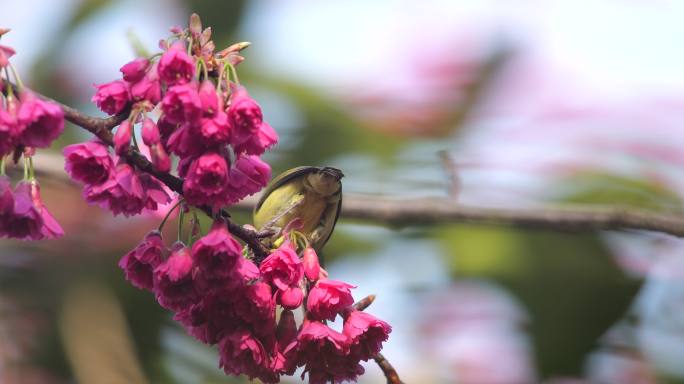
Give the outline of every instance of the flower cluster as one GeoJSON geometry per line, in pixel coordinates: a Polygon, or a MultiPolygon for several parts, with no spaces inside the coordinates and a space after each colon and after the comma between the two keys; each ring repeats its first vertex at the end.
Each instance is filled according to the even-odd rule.
{"type": "MultiPolygon", "coordinates": [[[[18,86],[16,94],[8,76],[5,83],[0,77],[0,86],[6,92],[0,93],[0,237],[6,237],[25,240],[35,240],[57,238],[63,236],[63,230],[42,202],[39,184],[35,178],[31,159],[37,148],[48,148],[64,129],[64,115],[62,109],[55,103],[43,100],[24,88],[8,60],[16,52],[11,48],[0,44],[0,70],[5,69],[4,73],[8,74],[7,68],[12,68],[18,86]],[[5,174],[5,162],[13,159],[16,163],[22,155],[24,159],[24,179],[11,188],[11,181],[5,174]]],[[[0,37],[9,30],[0,29],[0,37]]]]}
{"type": "Polygon", "coordinates": [[[240,244],[232,237],[223,221],[217,220],[208,234],[200,238],[190,247],[178,242],[169,249],[164,245],[158,231],[151,232],[138,246],[123,257],[119,264],[130,282],[137,287],[153,291],[160,305],[175,312],[174,318],[182,324],[192,336],[207,344],[218,344],[220,355],[220,366],[229,374],[237,375],[242,374],[270,383],[278,382],[280,375],[292,375],[297,367],[304,367],[310,383],[323,383],[354,379],[364,371],[359,362],[366,361],[379,352],[391,329],[387,323],[368,314],[353,309],[352,285],[328,279],[325,271],[320,267],[314,249],[306,248],[301,259],[288,240],[269,255],[259,266],[243,256],[240,244]],[[325,324],[325,320],[333,320],[339,315],[345,319],[342,332],[335,331],[325,324]],[[302,323],[297,327],[293,311],[299,307],[306,308],[306,315],[302,323]],[[278,320],[276,315],[278,305],[283,309],[278,320]]]}
{"type": "MultiPolygon", "coordinates": [[[[128,117],[116,130],[113,138],[115,153],[124,158],[130,149],[136,126],[140,126],[140,135],[149,152],[149,159],[159,172],[169,172],[172,166],[171,153],[178,156],[177,173],[183,180],[183,197],[188,204],[196,206],[208,206],[215,209],[235,203],[263,188],[271,177],[271,167],[258,157],[277,142],[277,134],[263,119],[261,108],[238,82],[234,65],[241,61],[238,53],[245,45],[238,44],[215,54],[210,29],[202,30],[196,27],[187,30],[173,29],[175,41],[159,43],[164,52],[151,58],[138,58],[121,67],[122,78],[99,86],[92,100],[103,112],[110,114],[128,113],[128,117]],[[157,111],[159,115],[155,122],[149,115],[157,111]]],[[[67,168],[76,168],[76,162],[93,163],[92,172],[102,171],[96,185],[72,171],[72,177],[86,184],[84,195],[89,202],[99,203],[115,213],[136,214],[143,208],[160,203],[155,196],[165,200],[164,194],[151,194],[158,191],[156,180],[152,178],[136,183],[125,183],[141,176],[124,164],[114,167],[99,154],[103,151],[98,148],[97,154],[87,148],[94,145],[82,143],[66,148],[67,168]],[[78,149],[79,155],[71,156],[78,149]]]]}

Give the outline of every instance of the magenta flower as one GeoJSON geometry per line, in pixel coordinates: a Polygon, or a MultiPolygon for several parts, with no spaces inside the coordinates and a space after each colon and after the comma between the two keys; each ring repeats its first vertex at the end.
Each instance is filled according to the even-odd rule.
{"type": "Polygon", "coordinates": [[[144,207],[149,210],[156,211],[160,205],[164,205],[170,202],[171,200],[170,192],[168,188],[156,178],[146,173],[140,173],[138,175],[145,194],[144,207]]]}
{"type": "Polygon", "coordinates": [[[184,84],[175,85],[169,88],[163,98],[161,107],[168,121],[174,123],[189,123],[194,124],[198,123],[202,113],[202,105],[197,90],[197,83],[188,83],[184,84]]]}
{"type": "Polygon", "coordinates": [[[263,121],[263,117],[261,109],[257,103],[249,96],[245,88],[237,86],[233,88],[230,105],[227,110],[228,118],[232,128],[232,135],[231,140],[233,145],[237,146],[244,143],[257,134],[263,121]]]}
{"type": "Polygon", "coordinates": [[[263,279],[267,282],[272,284],[280,290],[286,290],[291,287],[299,285],[303,277],[303,267],[301,261],[292,247],[290,243],[286,242],[264,259],[259,268],[263,279]]]}
{"type": "Polygon", "coordinates": [[[153,278],[153,284],[156,297],[159,304],[165,308],[173,310],[180,310],[188,307],[196,301],[197,297],[192,277],[192,272],[194,264],[191,254],[190,249],[181,243],[176,243],[172,248],[172,252],[168,259],[161,263],[154,269],[153,278]]]}
{"type": "MultiPolygon", "coordinates": [[[[195,133],[196,128],[188,124],[184,124],[172,132],[168,138],[166,144],[171,152],[177,154],[180,158],[186,159],[198,156],[202,154],[206,151],[206,146],[201,141],[201,137],[195,133]]],[[[179,176],[184,177],[182,173],[179,170],[179,176]]],[[[159,128],[163,127],[160,123],[159,128]]]]}
{"type": "Polygon", "coordinates": [[[146,72],[149,65],[149,60],[145,58],[136,58],[120,68],[124,80],[130,83],[135,83],[139,81],[144,77],[146,72]]]}
{"type": "Polygon", "coordinates": [[[86,142],[69,145],[64,148],[63,153],[65,157],[65,169],[72,179],[88,184],[98,184],[103,182],[109,178],[114,168],[113,160],[108,150],[107,146],[99,141],[95,140],[86,142]]]}
{"type": "Polygon", "coordinates": [[[148,233],[140,244],[121,258],[118,265],[124,271],[126,279],[132,283],[137,288],[149,290],[153,289],[153,270],[163,262],[163,253],[166,249],[163,243],[160,232],[155,230],[148,233]]]}
{"type": "Polygon", "coordinates": [[[130,84],[130,94],[132,100],[137,101],[147,100],[150,104],[155,105],[161,100],[161,86],[155,65],[153,65],[149,71],[139,80],[134,83],[130,84]]]}
{"type": "Polygon", "coordinates": [[[276,383],[278,380],[278,376],[269,369],[270,364],[269,357],[262,343],[251,333],[244,329],[240,329],[227,334],[219,343],[219,348],[220,358],[219,365],[226,373],[236,375],[245,374],[251,379],[258,378],[265,383],[276,383]]]}
{"type": "Polygon", "coordinates": [[[382,348],[382,343],[387,340],[392,329],[389,324],[367,313],[354,310],[344,320],[343,332],[348,338],[350,342],[350,355],[360,360],[367,361],[379,352],[382,348]]]}
{"type": "Polygon", "coordinates": [[[121,214],[128,216],[139,214],[146,205],[147,201],[146,197],[145,190],[139,176],[136,172],[130,165],[124,163],[118,165],[111,175],[109,179],[98,185],[86,185],[84,192],[84,196],[87,202],[97,204],[104,208],[111,210],[114,215],[121,214]]]}
{"type": "Polygon", "coordinates": [[[308,372],[309,383],[321,384],[330,383],[337,383],[347,380],[354,381],[356,377],[364,372],[363,368],[358,364],[358,360],[348,358],[349,344],[346,336],[317,321],[305,320],[297,338],[300,357],[300,364],[305,364],[305,369],[301,379],[308,372]]]}
{"type": "Polygon", "coordinates": [[[216,153],[207,153],[193,160],[188,169],[183,185],[183,189],[186,200],[191,204],[196,205],[200,205],[207,204],[215,207],[224,205],[227,200],[226,192],[229,179],[229,165],[224,157],[216,153]]]}
{"type": "Polygon", "coordinates": [[[193,257],[198,268],[203,277],[208,280],[216,280],[225,279],[232,275],[233,271],[238,260],[242,258],[242,250],[240,245],[230,234],[223,220],[216,220],[213,225],[212,228],[207,235],[201,238],[193,245],[192,250],[193,257]]]}
{"type": "Polygon", "coordinates": [[[256,156],[244,155],[238,157],[233,167],[230,172],[229,190],[232,196],[232,201],[236,202],[247,196],[258,192],[266,186],[271,177],[271,169],[269,165],[256,156]]]}
{"type": "Polygon", "coordinates": [[[298,286],[291,286],[284,290],[279,290],[276,294],[276,302],[286,309],[295,309],[301,306],[304,296],[302,289],[298,286]]]}
{"type": "Polygon", "coordinates": [[[171,159],[166,151],[164,147],[161,143],[156,143],[150,147],[150,151],[151,161],[154,166],[158,171],[163,172],[169,172],[171,168],[171,159]]]}
{"type": "Polygon", "coordinates": [[[235,311],[240,318],[246,323],[251,325],[253,329],[261,331],[262,334],[273,334],[275,323],[275,302],[270,285],[263,282],[258,281],[248,285],[243,290],[235,293],[235,297],[238,298],[234,303],[235,311]]]}
{"type": "Polygon", "coordinates": [[[119,113],[125,108],[129,101],[129,91],[126,83],[122,80],[116,80],[111,82],[99,85],[95,85],[97,90],[91,100],[104,112],[110,115],[114,115],[119,113]]]}
{"type": "Polygon", "coordinates": [[[201,84],[198,92],[204,116],[207,117],[213,117],[218,112],[222,109],[221,101],[214,86],[212,82],[208,80],[204,80],[201,84]]]}
{"type": "Polygon", "coordinates": [[[52,142],[61,134],[64,128],[64,114],[61,108],[54,103],[45,101],[40,99],[30,92],[23,92],[21,96],[21,101],[18,112],[18,120],[20,124],[25,126],[20,139],[21,143],[28,147],[44,148],[49,147],[52,142]]]}
{"type": "Polygon", "coordinates": [[[10,220],[5,227],[5,236],[12,238],[26,240],[39,240],[43,238],[43,218],[39,209],[34,203],[31,194],[31,188],[28,182],[20,182],[15,186],[14,195],[14,205],[12,214],[10,220]]]}
{"type": "Polygon", "coordinates": [[[141,134],[144,144],[151,146],[160,142],[160,134],[159,129],[153,120],[149,118],[145,118],[142,123],[142,127],[141,134]]]}
{"type": "Polygon", "coordinates": [[[241,144],[235,145],[235,151],[238,153],[244,153],[250,155],[260,155],[264,153],[266,149],[271,147],[277,143],[278,139],[277,133],[275,131],[268,123],[264,122],[259,127],[257,133],[241,144]]]}
{"type": "Polygon", "coordinates": [[[195,73],[195,64],[192,58],[186,53],[183,43],[177,42],[168,49],[162,56],[158,64],[159,74],[161,79],[170,85],[175,84],[180,84],[189,82],[193,77],[195,73]]]}
{"type": "Polygon", "coordinates": [[[321,320],[334,320],[335,316],[343,310],[353,304],[353,298],[350,291],[351,288],[356,288],[353,285],[340,281],[325,279],[320,279],[310,291],[307,300],[307,309],[312,319],[321,320]]]}
{"type": "Polygon", "coordinates": [[[129,120],[124,120],[119,126],[113,137],[114,146],[116,154],[120,155],[125,153],[129,149],[132,135],[132,125],[129,120]]]}
{"type": "Polygon", "coordinates": [[[303,252],[302,261],[304,269],[304,274],[310,281],[314,282],[319,279],[320,270],[320,266],[318,258],[316,253],[314,249],[308,246],[303,252]]]}
{"type": "Polygon", "coordinates": [[[202,118],[199,127],[199,131],[203,144],[209,148],[227,144],[229,142],[231,129],[229,125],[226,112],[219,111],[212,117],[202,118]]]}

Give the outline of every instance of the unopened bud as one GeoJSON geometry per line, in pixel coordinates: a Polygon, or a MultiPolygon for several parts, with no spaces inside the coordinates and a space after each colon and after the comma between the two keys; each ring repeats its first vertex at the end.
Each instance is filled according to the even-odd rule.
{"type": "Polygon", "coordinates": [[[276,334],[277,340],[281,343],[286,345],[296,337],[297,333],[297,328],[294,315],[291,310],[283,310],[280,316],[277,327],[276,334]]]}
{"type": "Polygon", "coordinates": [[[113,137],[115,152],[120,155],[124,153],[126,149],[130,146],[132,131],[131,123],[126,119],[119,127],[113,137]]]}
{"type": "Polygon", "coordinates": [[[318,280],[320,273],[320,266],[318,258],[314,248],[308,247],[304,250],[302,260],[303,260],[304,274],[310,281],[314,282],[318,280]]]}
{"type": "Polygon", "coordinates": [[[141,132],[143,142],[147,145],[151,146],[160,142],[160,135],[159,130],[157,126],[154,121],[149,118],[144,118],[142,125],[142,134],[141,132]]]}
{"type": "Polygon", "coordinates": [[[301,288],[297,287],[291,287],[284,291],[279,291],[280,304],[286,309],[296,309],[302,304],[303,300],[303,292],[301,288]]]}

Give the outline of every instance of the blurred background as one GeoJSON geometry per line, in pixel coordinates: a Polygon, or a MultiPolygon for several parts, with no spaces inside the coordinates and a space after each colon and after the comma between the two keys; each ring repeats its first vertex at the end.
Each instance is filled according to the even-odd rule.
{"type": "MultiPolygon", "coordinates": [[[[19,52],[12,61],[30,87],[95,115],[92,85],[119,77],[118,67],[134,57],[129,38],[132,33],[151,51],[172,25],[186,25],[189,14],[196,11],[213,31],[218,48],[237,41],[252,41],[239,75],[282,140],[267,156],[276,173],[297,165],[332,165],[345,171],[344,192],[403,197],[451,196],[462,204],[514,208],[553,203],[616,204],[680,214],[684,192],[684,2],[674,0],[514,1],[249,1],[189,0],[111,1],[105,0],[1,1],[0,26],[14,29],[2,41],[19,52]]],[[[384,353],[406,383],[684,383],[684,241],[669,236],[635,232],[572,233],[465,225],[387,227],[342,219],[325,251],[331,276],[359,285],[354,296],[379,295],[369,311],[394,325],[384,353]]],[[[227,377],[217,368],[217,352],[191,339],[151,297],[127,284],[115,263],[160,221],[158,217],[116,218],[81,201],[78,187],[55,176],[40,178],[45,202],[68,233],[62,240],[30,243],[0,241],[0,383],[239,383],[245,380],[227,377]]],[[[375,364],[367,364],[361,383],[383,383],[384,378],[375,364]]],[[[87,137],[73,127],[54,148],[56,154],[67,144],[87,137]]],[[[244,224],[250,217],[236,214],[244,224]]]]}

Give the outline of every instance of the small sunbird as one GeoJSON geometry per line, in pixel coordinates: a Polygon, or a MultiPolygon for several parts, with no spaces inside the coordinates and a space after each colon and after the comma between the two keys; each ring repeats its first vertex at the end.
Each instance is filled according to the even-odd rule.
{"type": "Polygon", "coordinates": [[[339,215],[342,203],[342,187],[341,180],[344,175],[339,169],[328,167],[303,166],[290,169],[277,176],[265,189],[255,207],[253,217],[253,224],[259,230],[274,229],[277,233],[273,240],[277,240],[281,230],[295,219],[301,220],[301,228],[296,230],[306,236],[310,246],[319,252],[329,239],[333,231],[339,215]]]}

